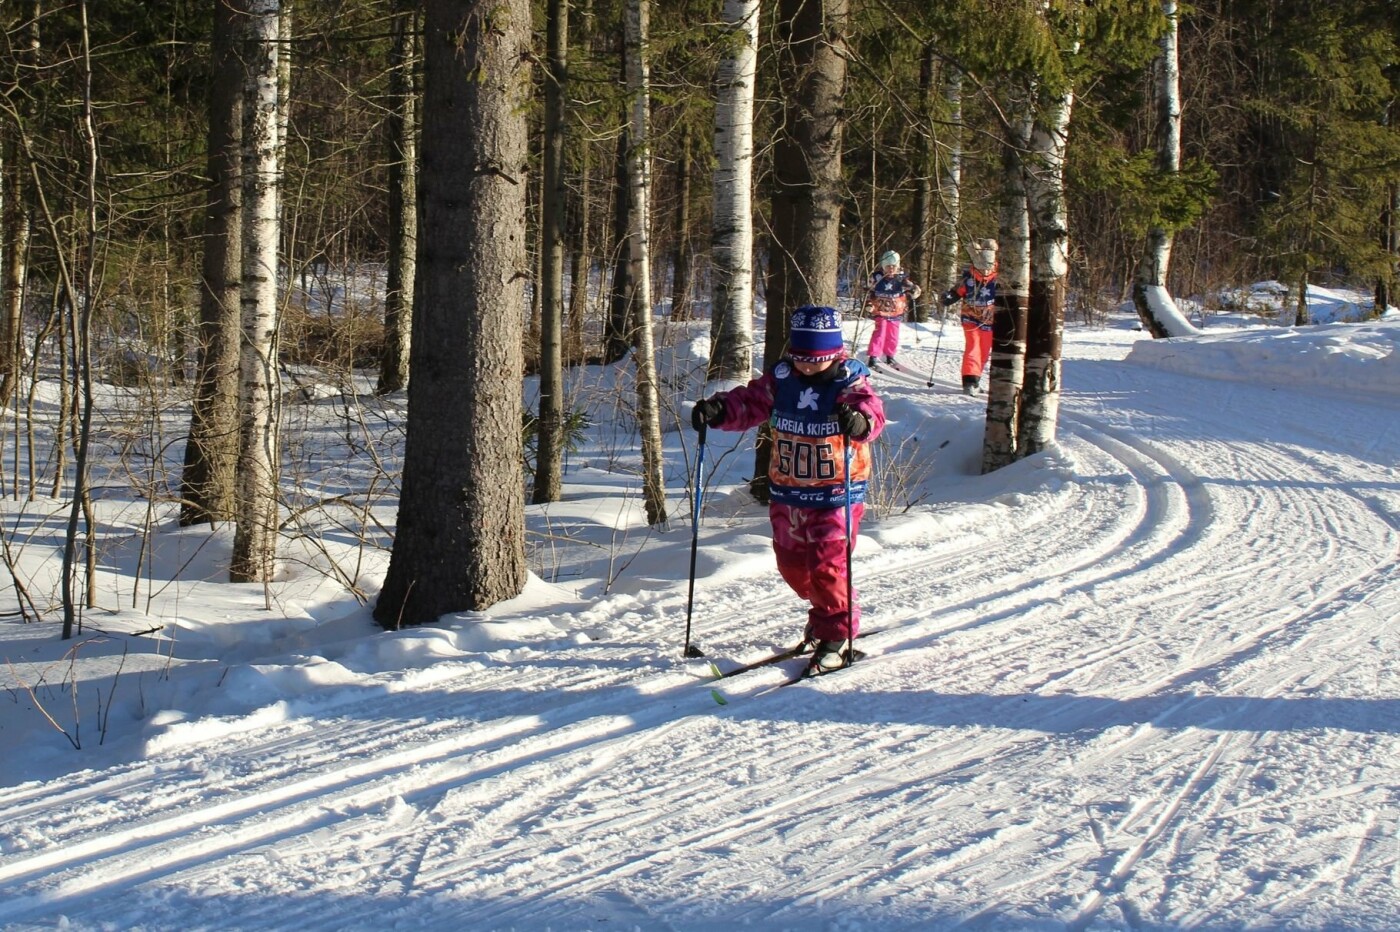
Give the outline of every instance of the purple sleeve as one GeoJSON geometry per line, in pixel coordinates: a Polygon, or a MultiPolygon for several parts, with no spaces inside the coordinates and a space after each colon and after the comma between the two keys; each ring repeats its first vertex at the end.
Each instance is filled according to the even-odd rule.
{"type": "Polygon", "coordinates": [[[872,388],[868,378],[862,376],[846,388],[838,398],[838,402],[847,404],[867,417],[871,425],[869,432],[863,437],[858,438],[858,442],[867,443],[876,439],[882,431],[885,424],[885,415],[882,401],[872,388]]]}
{"type": "Polygon", "coordinates": [[[775,396],[773,376],[768,371],[761,376],[752,380],[746,385],[721,393],[715,396],[724,402],[725,414],[712,425],[718,429],[736,431],[746,430],[768,420],[772,412],[775,396]]]}

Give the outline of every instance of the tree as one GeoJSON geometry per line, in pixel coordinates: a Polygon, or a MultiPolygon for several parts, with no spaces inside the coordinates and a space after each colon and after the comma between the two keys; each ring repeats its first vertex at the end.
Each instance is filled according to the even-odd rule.
{"type": "Polygon", "coordinates": [[[235,44],[243,22],[233,0],[215,0],[211,49],[212,69],[217,78],[209,82],[206,165],[208,174],[200,287],[196,381],[192,399],[192,412],[181,480],[180,525],[234,520],[239,439],[238,394],[242,228],[241,155],[243,90],[242,69],[235,44]]]}
{"type": "Polygon", "coordinates": [[[396,0],[392,23],[393,43],[390,64],[390,85],[384,131],[389,156],[388,179],[388,259],[384,302],[384,338],[377,389],[380,394],[402,390],[408,383],[412,325],[413,287],[417,228],[417,90],[414,79],[417,62],[418,17],[416,0],[396,0]]]}
{"type": "MultiPolygon", "coordinates": [[[[1138,264],[1133,287],[1134,306],[1145,328],[1156,338],[1196,334],[1197,330],[1180,312],[1166,284],[1175,230],[1159,222],[1149,229],[1146,248],[1138,264]]],[[[1167,27],[1160,41],[1161,53],[1154,61],[1154,84],[1157,121],[1157,171],[1169,180],[1177,175],[1181,167],[1181,124],[1180,75],[1178,55],[1178,10],[1176,0],[1161,0],[1162,11],[1167,21],[1167,27]]]]}
{"type": "Polygon", "coordinates": [[[280,407],[277,348],[280,221],[280,81],[281,13],[278,0],[244,0],[245,33],[240,55],[245,69],[242,138],[242,270],[239,414],[239,450],[236,481],[235,534],[229,575],[232,582],[269,582],[274,575],[277,550],[280,461],[280,407]]]}
{"type": "Polygon", "coordinates": [[[938,189],[941,209],[933,260],[929,267],[929,277],[924,281],[938,281],[940,291],[955,286],[960,270],[959,227],[961,220],[962,151],[963,143],[962,101],[963,73],[954,66],[948,64],[943,82],[944,93],[948,114],[948,126],[945,135],[947,154],[941,159],[942,169],[938,177],[938,189]]]}
{"type": "Polygon", "coordinates": [[[713,183],[711,346],[708,375],[709,380],[747,382],[753,370],[753,203],[752,199],[754,103],[760,0],[725,0],[721,17],[721,57],[717,74],[714,131],[715,165],[713,183]]]}
{"type": "Polygon", "coordinates": [[[448,612],[479,610],[519,594],[525,585],[523,458],[520,387],[527,265],[525,233],[527,143],[524,111],[529,92],[530,9],[526,0],[427,0],[424,23],[424,81],[420,227],[408,407],[408,429],[397,527],[390,564],[373,616],[385,629],[427,623],[448,612]]]}
{"type": "Polygon", "coordinates": [[[999,246],[992,349],[988,362],[988,391],[981,472],[988,473],[1012,463],[1017,458],[1019,422],[1024,381],[1029,300],[1031,285],[1031,227],[1027,203],[1024,158],[1030,144],[1032,118],[1028,90],[1007,108],[1009,119],[1003,128],[1001,196],[998,229],[999,246]]]}
{"type": "MultiPolygon", "coordinates": [[[[31,230],[28,184],[21,156],[26,148],[19,135],[28,132],[29,100],[28,83],[36,79],[40,38],[39,25],[42,8],[40,0],[32,0],[25,12],[26,20],[16,24],[14,31],[17,38],[13,73],[3,79],[3,94],[13,109],[12,118],[0,121],[0,407],[9,404],[17,389],[19,372],[23,361],[22,340],[22,317],[31,230]]],[[[8,32],[10,24],[6,21],[3,25],[8,32]]]]}
{"type": "Polygon", "coordinates": [[[631,261],[631,322],[636,369],[637,421],[642,447],[643,494],[648,524],[663,527],[667,521],[659,400],[653,338],[650,274],[649,216],[650,194],[650,90],[648,57],[650,0],[628,0],[625,25],[627,87],[631,96],[628,158],[629,254],[631,261]]]}
{"type": "Polygon", "coordinates": [[[1062,342],[1068,281],[1069,226],[1064,187],[1064,158],[1074,93],[1069,85],[1057,87],[1041,84],[1025,165],[1027,204],[1030,218],[1031,260],[1030,295],[1027,320],[1025,370],[1017,434],[1017,456],[1022,457],[1044,450],[1055,436],[1061,387],[1062,342]]]}
{"type": "Polygon", "coordinates": [[[564,0],[549,0],[547,11],[547,58],[544,79],[544,144],[543,187],[540,220],[542,239],[542,272],[539,285],[541,296],[541,328],[539,374],[539,405],[533,499],[535,503],[558,501],[561,496],[564,416],[562,343],[564,310],[564,277],[566,192],[564,155],[567,126],[566,103],[568,99],[568,3],[564,0]]]}
{"type": "MultiPolygon", "coordinates": [[[[835,306],[840,226],[843,199],[841,143],[844,123],[841,109],[847,70],[845,53],[848,0],[780,0],[777,15],[778,92],[783,102],[782,126],[774,144],[773,156],[764,367],[774,365],[785,351],[789,321],[793,308],[808,304],[835,306]]],[[[762,431],[756,449],[753,490],[760,500],[766,500],[770,445],[762,431]]]]}

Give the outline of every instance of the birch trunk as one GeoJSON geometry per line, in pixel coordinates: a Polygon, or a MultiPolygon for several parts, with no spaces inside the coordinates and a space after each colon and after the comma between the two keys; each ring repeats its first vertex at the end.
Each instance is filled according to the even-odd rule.
{"type": "Polygon", "coordinates": [[[629,230],[631,269],[633,341],[636,362],[637,422],[641,437],[644,502],[649,526],[664,527],[667,521],[658,392],[653,338],[649,240],[650,174],[649,16],[651,0],[628,0],[625,22],[625,57],[630,105],[628,166],[629,186],[629,230]]]}
{"type": "Polygon", "coordinates": [[[1032,130],[1025,178],[1031,227],[1031,283],[1027,330],[1025,375],[1017,438],[1017,457],[1021,458],[1044,450],[1055,438],[1061,389],[1062,341],[1069,266],[1068,257],[1069,234],[1064,181],[1064,161],[1074,91],[1066,89],[1063,93],[1043,95],[1032,130]]]}
{"type": "Polygon", "coordinates": [[[1025,375],[1027,326],[1031,273],[1031,232],[1027,201],[1023,156],[1030,142],[1032,115],[1028,96],[1010,108],[1011,124],[1002,145],[1002,201],[1000,206],[998,268],[992,350],[988,362],[988,394],[983,446],[982,473],[988,473],[1012,463],[1017,458],[1018,428],[1025,375]]]}
{"type": "Polygon", "coordinates": [[[542,258],[539,284],[541,319],[539,373],[539,404],[533,503],[557,502],[562,494],[562,459],[564,411],[562,338],[563,328],[564,226],[566,201],[564,145],[566,133],[566,102],[568,98],[568,3],[564,0],[549,0],[547,14],[547,59],[544,86],[544,150],[541,207],[542,258]]]}
{"type": "Polygon", "coordinates": [[[712,273],[713,279],[711,343],[708,378],[712,381],[745,383],[752,375],[754,338],[753,317],[753,209],[752,196],[754,103],[760,0],[725,0],[722,15],[721,58],[718,71],[714,139],[716,166],[713,178],[712,273]]]}
{"type": "MultiPolygon", "coordinates": [[[[1146,249],[1137,267],[1133,289],[1134,305],[1145,329],[1155,338],[1192,335],[1200,332],[1180,311],[1167,285],[1174,233],[1170,230],[1159,227],[1148,231],[1146,249]]],[[[1157,169],[1165,175],[1174,175],[1180,171],[1181,151],[1181,114],[1178,45],[1178,13],[1176,0],[1161,0],[1161,8],[1169,27],[1160,40],[1161,55],[1153,63],[1157,125],[1157,169]]]]}
{"type": "Polygon", "coordinates": [[[236,525],[230,572],[232,582],[269,582],[274,575],[277,549],[277,496],[280,471],[277,340],[280,151],[280,13],[278,0],[245,0],[246,32],[242,57],[245,69],[242,145],[242,255],[239,453],[236,486],[236,525]]]}
{"type": "Polygon", "coordinates": [[[389,569],[373,614],[385,629],[428,623],[449,612],[475,611],[520,594],[526,582],[521,416],[526,269],[525,231],[527,147],[524,106],[529,94],[530,9],[527,0],[428,0],[424,8],[424,81],[420,219],[407,435],[399,513],[389,569]]]}

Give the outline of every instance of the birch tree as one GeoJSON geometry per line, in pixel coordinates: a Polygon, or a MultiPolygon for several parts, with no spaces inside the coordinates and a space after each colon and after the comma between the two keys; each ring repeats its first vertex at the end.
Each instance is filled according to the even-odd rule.
{"type": "Polygon", "coordinates": [[[564,226],[566,206],[565,170],[566,102],[568,98],[568,3],[564,0],[549,0],[547,11],[547,58],[544,79],[544,154],[541,213],[542,252],[540,357],[539,362],[539,404],[533,496],[534,503],[558,501],[561,495],[564,405],[562,340],[564,309],[564,226]]]}
{"type": "Polygon", "coordinates": [[[663,527],[667,520],[660,421],[660,413],[653,336],[648,225],[650,206],[650,83],[648,59],[650,0],[628,0],[625,16],[625,58],[630,105],[628,165],[629,227],[632,299],[630,303],[636,368],[637,424],[641,434],[643,494],[648,524],[663,527]]]}
{"type": "Polygon", "coordinates": [[[524,283],[528,267],[525,245],[527,143],[524,108],[529,95],[530,11],[528,0],[426,0],[423,33],[424,78],[420,221],[405,453],[398,519],[390,565],[373,616],[386,629],[431,622],[447,612],[480,610],[521,593],[526,581],[520,384],[523,370],[524,283]]]}
{"type": "Polygon", "coordinates": [[[1074,93],[1072,87],[1048,88],[1042,84],[1030,137],[1025,176],[1030,223],[1031,255],[1030,297],[1027,323],[1025,374],[1017,433],[1017,457],[1023,457],[1044,450],[1055,437],[1061,388],[1062,342],[1069,267],[1069,234],[1064,185],[1064,160],[1074,93]]]}
{"type": "Polygon", "coordinates": [[[962,154],[963,150],[963,118],[962,113],[963,73],[954,66],[947,65],[943,83],[943,93],[947,109],[947,124],[941,137],[944,146],[940,153],[941,169],[938,188],[940,210],[934,258],[930,271],[931,276],[923,281],[938,281],[940,292],[956,286],[961,269],[958,231],[961,219],[962,154]]]}
{"type": "Polygon", "coordinates": [[[711,381],[747,382],[753,370],[753,207],[752,196],[754,100],[760,0],[725,0],[721,17],[721,57],[717,73],[714,136],[716,166],[713,176],[713,218],[711,246],[712,283],[711,344],[708,377],[711,381]]]}
{"type": "Polygon", "coordinates": [[[1028,93],[1010,107],[1001,148],[1001,199],[998,222],[999,252],[992,349],[989,356],[987,404],[983,446],[982,473],[988,473],[1011,463],[1017,458],[1018,427],[1025,374],[1026,341],[1031,277],[1031,234],[1023,159],[1031,141],[1032,118],[1028,93]]]}
{"type": "Polygon", "coordinates": [[[236,484],[236,525],[230,571],[232,582],[268,582],[273,576],[277,552],[278,514],[278,489],[280,470],[277,332],[280,163],[280,82],[281,13],[278,0],[244,0],[245,36],[241,49],[245,70],[242,137],[242,170],[241,343],[239,357],[239,450],[236,484]]]}
{"type": "MultiPolygon", "coordinates": [[[[1191,335],[1199,332],[1180,311],[1167,285],[1174,231],[1158,223],[1148,231],[1146,248],[1137,266],[1133,288],[1133,302],[1144,327],[1155,338],[1191,335]]],[[[1168,177],[1176,175],[1181,169],[1181,118],[1180,73],[1178,55],[1178,8],[1176,0],[1161,0],[1161,10],[1167,21],[1167,28],[1159,41],[1160,53],[1153,63],[1157,150],[1157,172],[1168,177]]]]}

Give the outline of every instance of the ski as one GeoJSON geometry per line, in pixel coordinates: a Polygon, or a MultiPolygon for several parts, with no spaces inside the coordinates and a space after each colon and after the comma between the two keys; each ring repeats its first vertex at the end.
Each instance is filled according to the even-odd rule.
{"type": "Polygon", "coordinates": [[[811,672],[810,667],[806,667],[794,677],[789,678],[786,682],[779,684],[778,688],[794,685],[803,681],[831,675],[847,669],[868,656],[866,652],[853,648],[850,661],[844,666],[817,674],[811,672]]]}
{"type": "Polygon", "coordinates": [[[924,377],[895,360],[882,361],[881,364],[898,373],[923,381],[927,381],[924,377]]]}
{"type": "Polygon", "coordinates": [[[740,666],[728,671],[721,671],[712,660],[710,666],[714,679],[724,679],[732,677],[797,657],[810,650],[808,643],[804,642],[800,644],[740,666]]]}
{"type": "MultiPolygon", "coordinates": [[[[798,657],[810,651],[813,647],[805,641],[797,645],[748,663],[727,671],[721,671],[713,661],[710,662],[710,669],[714,679],[725,679],[798,657]]],[[[857,638],[863,638],[878,633],[878,628],[859,632],[857,638]]],[[[857,649],[856,654],[863,658],[864,653],[857,649]]]]}
{"type": "Polygon", "coordinates": [[[890,377],[895,384],[909,387],[930,388],[926,380],[907,369],[893,368],[887,362],[878,361],[873,364],[867,363],[868,368],[877,376],[890,377]]]}

